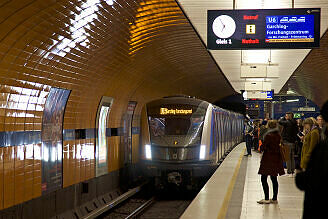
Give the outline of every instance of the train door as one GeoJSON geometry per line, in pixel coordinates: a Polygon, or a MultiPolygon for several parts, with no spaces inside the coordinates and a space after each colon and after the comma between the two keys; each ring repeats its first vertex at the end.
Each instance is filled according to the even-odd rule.
{"type": "Polygon", "coordinates": [[[224,154],[227,150],[227,146],[228,142],[227,143],[228,137],[227,139],[228,127],[228,116],[227,112],[224,112],[224,130],[223,128],[224,134],[223,132],[224,140],[224,154]]]}
{"type": "MultiPolygon", "coordinates": [[[[214,107],[212,111],[211,129],[211,134],[210,138],[211,136],[210,147],[210,156],[213,156],[213,153],[217,151],[214,150],[216,150],[217,144],[217,136],[216,131],[217,133],[216,126],[217,128],[216,121],[216,112],[214,107]]],[[[216,156],[217,152],[215,155],[216,156]]]]}
{"type": "Polygon", "coordinates": [[[228,115],[229,118],[228,121],[229,130],[228,128],[229,132],[228,134],[229,142],[229,150],[232,146],[232,121],[233,123],[232,118],[233,120],[232,115],[230,112],[228,115]]]}
{"type": "Polygon", "coordinates": [[[219,159],[221,159],[223,155],[223,128],[222,123],[223,125],[222,118],[223,118],[222,115],[222,111],[220,110],[218,110],[218,127],[219,131],[218,129],[219,137],[219,159]]]}
{"type": "Polygon", "coordinates": [[[218,147],[219,143],[218,134],[218,124],[217,117],[218,117],[217,113],[217,109],[214,108],[213,110],[212,117],[212,142],[211,146],[212,146],[210,154],[215,153],[214,155],[217,162],[218,158],[218,147]]]}
{"type": "Polygon", "coordinates": [[[229,150],[231,145],[230,146],[231,133],[231,129],[230,124],[231,124],[230,120],[230,116],[228,112],[226,114],[226,127],[227,125],[226,130],[227,130],[226,133],[226,151],[229,150]]]}
{"type": "Polygon", "coordinates": [[[235,145],[236,143],[236,138],[235,140],[236,135],[235,130],[236,132],[235,125],[235,114],[232,114],[231,117],[232,117],[231,122],[231,133],[232,145],[235,145]]]}
{"type": "Polygon", "coordinates": [[[233,122],[234,128],[233,126],[234,133],[233,131],[234,135],[234,145],[236,145],[238,141],[237,136],[237,116],[238,115],[234,114],[234,118],[233,122]]]}
{"type": "Polygon", "coordinates": [[[230,117],[228,112],[226,112],[226,134],[225,132],[226,138],[226,151],[228,151],[230,147],[230,136],[231,132],[230,127],[230,117]]]}
{"type": "Polygon", "coordinates": [[[219,118],[220,114],[219,113],[219,109],[216,109],[216,120],[217,128],[216,126],[217,142],[217,162],[220,158],[220,153],[219,155],[220,149],[220,123],[219,118]]]}
{"type": "Polygon", "coordinates": [[[215,113],[215,122],[216,126],[215,127],[216,143],[216,161],[220,160],[219,159],[218,153],[219,149],[219,130],[218,115],[218,111],[216,108],[215,113]]]}
{"type": "Polygon", "coordinates": [[[244,136],[245,132],[245,128],[244,119],[240,122],[241,130],[242,133],[241,138],[242,138],[241,141],[245,141],[244,137],[245,135],[244,136]]]}
{"type": "Polygon", "coordinates": [[[225,151],[225,113],[223,110],[221,116],[221,121],[222,137],[222,155],[224,155],[225,151]]]}
{"type": "Polygon", "coordinates": [[[243,141],[244,129],[244,121],[243,117],[241,117],[239,122],[240,124],[240,142],[243,141]]]}
{"type": "Polygon", "coordinates": [[[233,116],[230,112],[229,114],[229,150],[233,145],[233,127],[232,129],[233,125],[232,127],[233,121],[233,116]]]}
{"type": "Polygon", "coordinates": [[[236,145],[237,141],[236,136],[236,114],[233,114],[233,145],[236,145]]]}

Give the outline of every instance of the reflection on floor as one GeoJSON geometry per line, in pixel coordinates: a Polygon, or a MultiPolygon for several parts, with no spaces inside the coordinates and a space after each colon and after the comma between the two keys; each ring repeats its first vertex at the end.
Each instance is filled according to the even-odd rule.
{"type": "MultiPolygon", "coordinates": [[[[279,186],[278,199],[278,204],[267,204],[261,205],[256,202],[264,198],[260,177],[258,173],[261,158],[261,154],[253,152],[253,156],[243,156],[245,152],[245,143],[243,142],[234,148],[232,152],[228,155],[210,179],[189,206],[180,218],[185,219],[203,218],[210,219],[235,219],[239,218],[246,219],[298,219],[302,218],[303,204],[303,199],[304,193],[296,188],[295,182],[295,178],[284,175],[278,177],[279,186]]],[[[271,180],[268,176],[268,182],[270,190],[270,198],[272,198],[272,185],[271,180]]]]}
{"type": "MultiPolygon", "coordinates": [[[[278,177],[279,186],[278,197],[278,204],[267,204],[261,205],[255,202],[264,198],[263,190],[261,186],[260,175],[257,174],[260,164],[261,154],[253,153],[253,157],[245,157],[248,159],[247,166],[246,177],[243,195],[243,201],[241,214],[240,218],[255,219],[253,218],[259,219],[263,218],[268,219],[276,219],[280,218],[287,219],[296,219],[302,218],[303,204],[303,192],[297,189],[295,183],[295,178],[284,175],[278,177]]],[[[270,190],[270,198],[272,198],[272,184],[270,179],[268,176],[268,182],[270,190]]]]}

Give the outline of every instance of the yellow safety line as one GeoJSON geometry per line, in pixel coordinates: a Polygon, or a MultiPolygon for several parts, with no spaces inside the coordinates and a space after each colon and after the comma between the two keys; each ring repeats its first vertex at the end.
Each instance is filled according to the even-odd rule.
{"type": "Polygon", "coordinates": [[[217,218],[220,219],[224,219],[226,215],[230,199],[231,199],[232,192],[238,175],[242,159],[245,152],[246,148],[244,148],[240,156],[236,167],[228,188],[220,210],[217,218]]]}

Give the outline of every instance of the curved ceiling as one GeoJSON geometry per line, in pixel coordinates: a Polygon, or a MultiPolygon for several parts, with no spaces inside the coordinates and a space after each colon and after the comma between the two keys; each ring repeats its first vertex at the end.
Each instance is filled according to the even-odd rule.
{"type": "Polygon", "coordinates": [[[316,49],[312,49],[311,51],[295,71],[284,86],[281,92],[293,91],[298,93],[310,99],[320,106],[326,101],[328,100],[328,86],[325,84],[328,80],[328,30],[320,40],[320,48],[316,49]]]}
{"type": "Polygon", "coordinates": [[[100,98],[104,95],[115,98],[110,121],[112,126],[119,126],[121,117],[129,100],[138,101],[139,105],[156,98],[179,93],[196,96],[211,102],[234,93],[233,89],[174,0],[127,1],[123,0],[51,0],[47,1],[27,0],[7,0],[0,3],[0,106],[0,131],[40,130],[44,103],[50,88],[57,87],[72,90],[65,113],[64,129],[94,127],[94,120],[100,98]]]}

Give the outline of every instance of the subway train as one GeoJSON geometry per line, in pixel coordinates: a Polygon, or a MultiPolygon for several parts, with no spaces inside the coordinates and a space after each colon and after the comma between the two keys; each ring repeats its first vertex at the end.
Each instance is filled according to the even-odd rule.
{"type": "Polygon", "coordinates": [[[203,185],[216,169],[233,147],[242,141],[244,125],[244,119],[243,115],[217,107],[208,102],[191,97],[174,96],[155,100],[146,104],[142,111],[141,120],[141,138],[140,157],[142,170],[146,176],[154,180],[155,185],[162,188],[170,184],[189,189],[196,189],[203,185]]]}

